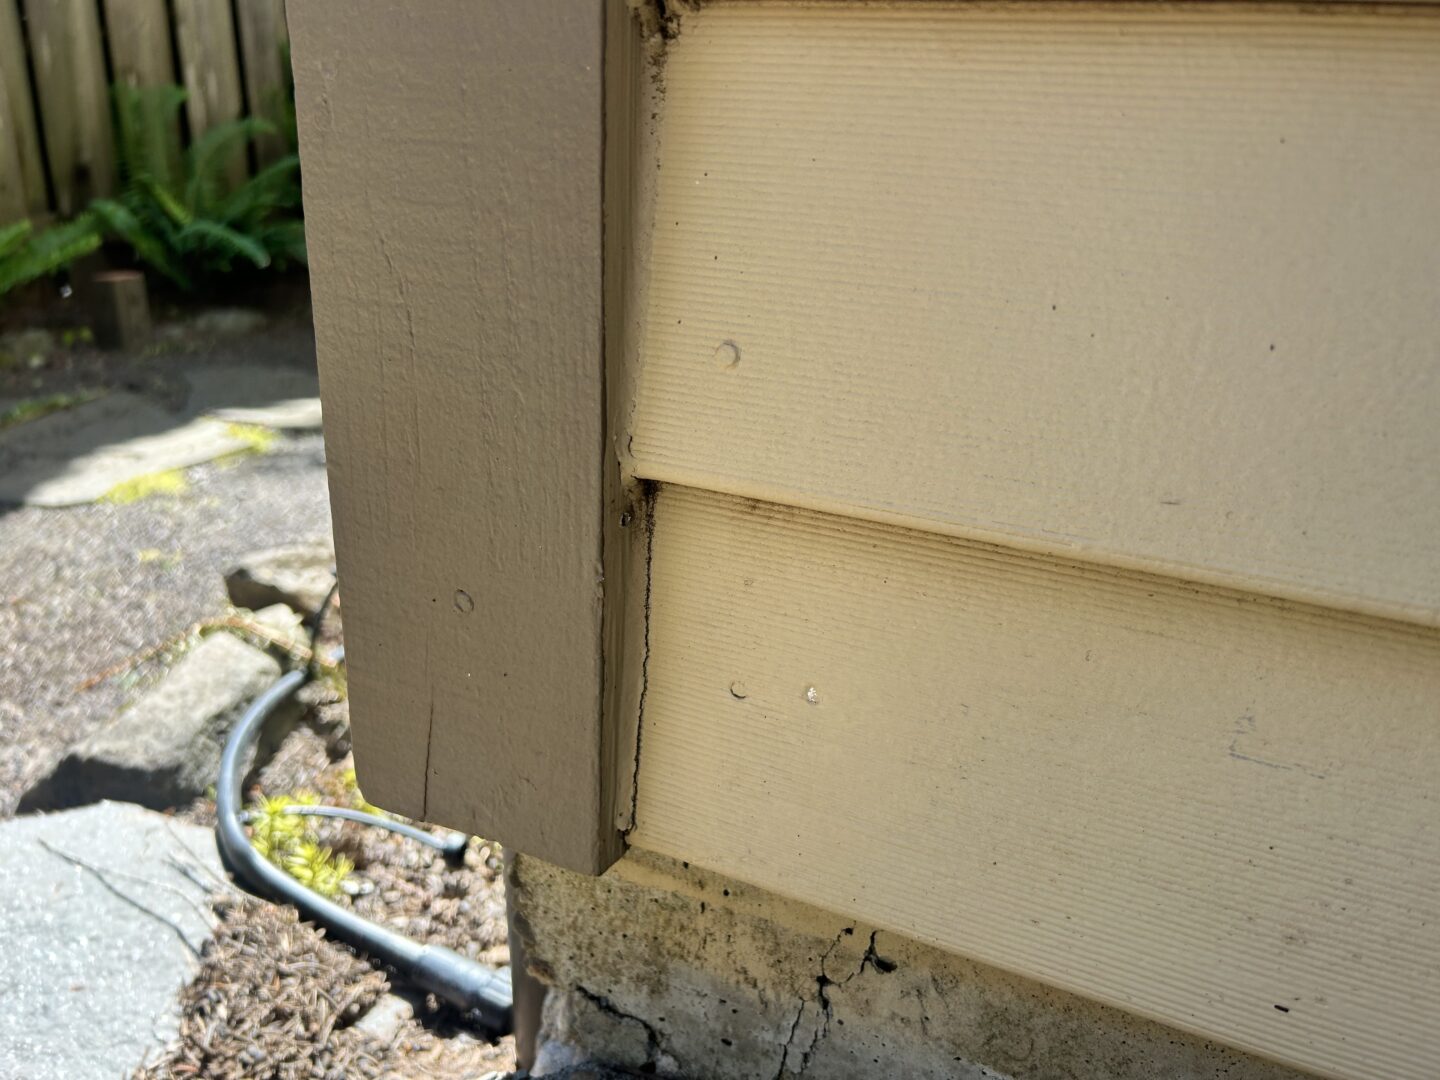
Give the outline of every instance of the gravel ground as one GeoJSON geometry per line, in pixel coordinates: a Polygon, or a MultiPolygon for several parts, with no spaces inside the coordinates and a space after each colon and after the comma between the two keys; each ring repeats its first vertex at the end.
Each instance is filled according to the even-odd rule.
{"type": "MultiPolygon", "coordinates": [[[[0,819],[12,815],[20,795],[68,746],[105,723],[164,669],[165,655],[83,690],[82,684],[226,609],[222,573],[248,551],[331,536],[323,441],[318,433],[283,434],[263,453],[188,468],[185,493],[62,509],[0,507],[0,819]]],[[[382,1043],[350,1026],[391,984],[391,976],[275,905],[228,896],[223,903],[223,920],[196,979],[182,994],[182,1036],[143,1077],[423,1077],[456,1079],[508,1074],[515,1064],[512,1038],[491,1044],[475,1036],[460,1016],[423,998],[392,1039],[382,1043]]],[[[416,938],[443,944],[496,966],[508,963],[499,849],[473,841],[464,866],[451,869],[427,848],[361,825],[325,821],[315,829],[317,840],[355,862],[344,904],[416,938]]],[[[139,390],[172,409],[184,405],[184,373],[209,362],[253,364],[258,379],[272,365],[313,365],[313,342],[305,321],[290,319],[256,335],[207,346],[173,335],[184,346],[129,359],[75,351],[41,370],[0,379],[0,392],[50,393],[98,386],[139,390]]],[[[348,753],[346,706],[307,686],[312,712],[260,775],[259,794],[317,793],[327,802],[353,804],[357,798],[348,753]]],[[[214,804],[202,799],[178,812],[190,820],[213,824],[214,804]]]]}
{"type": "MultiPolygon", "coordinates": [[[[265,454],[186,469],[189,491],[179,496],[152,496],[127,505],[96,504],[64,509],[0,507],[0,796],[0,818],[11,815],[23,789],[71,744],[111,718],[134,694],[136,678],[111,680],[81,692],[80,683],[205,618],[220,614],[226,601],[221,574],[245,551],[331,536],[323,441],[318,433],[282,435],[265,454]]],[[[267,365],[313,363],[313,342],[304,324],[291,323],[268,332],[208,348],[111,363],[98,375],[93,363],[85,369],[88,383],[141,386],[168,404],[184,394],[180,373],[202,363],[253,361],[259,378],[267,365]]]]}

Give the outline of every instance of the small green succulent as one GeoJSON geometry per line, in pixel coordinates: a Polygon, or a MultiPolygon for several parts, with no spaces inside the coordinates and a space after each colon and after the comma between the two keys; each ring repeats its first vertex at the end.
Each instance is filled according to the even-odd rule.
{"type": "Polygon", "coordinates": [[[251,844],[258,853],[302,884],[323,896],[332,897],[339,893],[355,866],[350,859],[318,843],[309,818],[289,812],[290,806],[319,804],[320,799],[312,793],[302,792],[295,795],[264,797],[250,807],[251,844]]]}

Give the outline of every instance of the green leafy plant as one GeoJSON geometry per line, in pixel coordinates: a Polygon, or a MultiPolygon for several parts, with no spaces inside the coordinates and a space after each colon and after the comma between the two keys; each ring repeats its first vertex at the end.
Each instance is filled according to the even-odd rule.
{"type": "Polygon", "coordinates": [[[101,391],[81,390],[73,393],[61,392],[22,400],[7,408],[0,411],[0,430],[43,417],[52,413],[65,410],[87,402],[101,396],[101,391]]]}
{"type": "Polygon", "coordinates": [[[309,792],[292,796],[263,797],[250,808],[251,842],[257,853],[315,892],[332,897],[340,892],[354,865],[351,860],[318,843],[310,823],[312,819],[288,812],[290,806],[318,804],[319,798],[309,792]]]}
{"type": "Polygon", "coordinates": [[[17,286],[55,272],[100,246],[101,236],[92,214],[84,214],[75,220],[35,234],[30,220],[21,220],[0,229],[0,295],[17,286]]]}
{"type": "Polygon", "coordinates": [[[120,84],[113,91],[122,190],[117,198],[93,200],[88,212],[105,232],[132,246],[138,258],[184,290],[193,291],[212,278],[248,264],[259,269],[306,261],[297,154],[287,154],[233,188],[227,182],[230,166],[254,137],[277,130],[267,121],[252,117],[217,124],[193,142],[177,165],[172,149],[173,120],[187,94],[178,86],[138,88],[120,84]]]}

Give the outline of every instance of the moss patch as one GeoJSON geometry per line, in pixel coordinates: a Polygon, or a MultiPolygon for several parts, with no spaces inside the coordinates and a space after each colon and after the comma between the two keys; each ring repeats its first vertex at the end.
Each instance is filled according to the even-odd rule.
{"type": "Polygon", "coordinates": [[[103,496],[101,501],[122,505],[132,503],[144,498],[161,495],[179,496],[188,490],[188,482],[182,470],[175,469],[139,476],[116,485],[103,496]]]}
{"type": "Polygon", "coordinates": [[[83,404],[103,395],[100,391],[84,390],[72,393],[58,393],[26,399],[16,403],[0,413],[0,431],[47,415],[83,404]]]}
{"type": "Polygon", "coordinates": [[[236,454],[264,454],[272,448],[278,437],[278,433],[273,429],[258,425],[231,422],[226,425],[226,433],[233,438],[243,441],[246,445],[236,454]]]}

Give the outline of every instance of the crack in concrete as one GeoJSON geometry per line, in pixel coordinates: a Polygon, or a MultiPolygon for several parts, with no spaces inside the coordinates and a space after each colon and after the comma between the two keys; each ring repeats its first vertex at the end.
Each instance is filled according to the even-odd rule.
{"type": "Polygon", "coordinates": [[[575,991],[602,1012],[620,1021],[638,1023],[645,1032],[647,1042],[646,1057],[646,1066],[658,1065],[658,1057],[663,1050],[661,1033],[644,1018],[626,1012],[618,1007],[607,997],[596,993],[581,985],[576,984],[575,991]]]}
{"type": "Polygon", "coordinates": [[[785,1041],[782,1046],[782,1054],[775,1073],[773,1080],[783,1080],[789,1057],[790,1048],[801,1020],[803,1018],[808,1001],[802,997],[800,1002],[785,1041]]]}
{"type": "MultiPolygon", "coordinates": [[[[808,1045],[800,1054],[799,1068],[792,1075],[797,1078],[803,1076],[813,1061],[820,1046],[828,1037],[834,1014],[834,1008],[830,998],[830,987],[843,986],[864,972],[868,966],[882,975],[894,972],[898,966],[895,962],[880,955],[876,946],[879,930],[872,931],[866,948],[856,969],[837,982],[828,975],[826,965],[845,937],[854,935],[854,926],[844,928],[821,956],[818,973],[815,978],[817,990],[814,1000],[817,1011],[817,1023],[808,1045]]],[[[802,997],[784,1044],[774,1080],[784,1080],[796,1034],[811,1000],[802,997]]]]}

